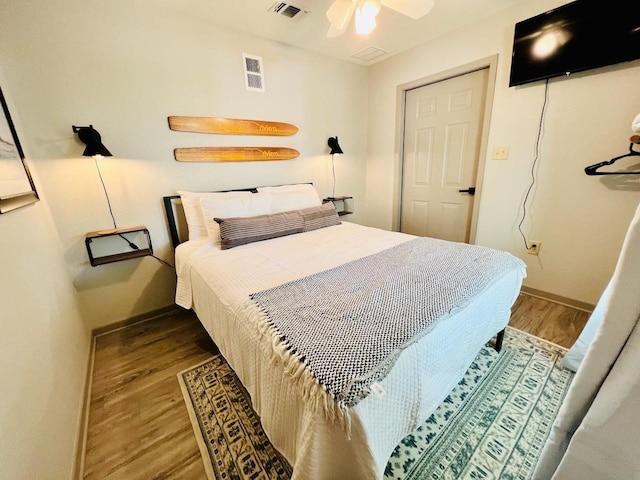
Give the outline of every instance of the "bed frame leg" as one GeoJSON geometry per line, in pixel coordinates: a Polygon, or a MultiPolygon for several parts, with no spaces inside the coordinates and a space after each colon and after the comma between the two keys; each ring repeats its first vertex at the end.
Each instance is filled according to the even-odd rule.
{"type": "Polygon", "coordinates": [[[496,352],[500,352],[502,348],[503,341],[505,332],[505,329],[504,329],[497,333],[496,338],[494,345],[494,350],[495,348],[496,352]]]}

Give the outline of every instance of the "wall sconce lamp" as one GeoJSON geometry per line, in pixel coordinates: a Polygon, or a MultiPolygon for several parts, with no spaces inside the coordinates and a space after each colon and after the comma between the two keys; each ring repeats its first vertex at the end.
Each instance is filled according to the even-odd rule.
{"type": "Polygon", "coordinates": [[[338,142],[338,138],[337,136],[335,137],[330,137],[328,140],[328,145],[331,149],[330,153],[331,155],[338,154],[343,154],[343,152],[338,142]]]}
{"type": "Polygon", "coordinates": [[[103,144],[99,132],[91,126],[77,126],[73,125],[72,130],[86,146],[83,155],[94,159],[96,167],[104,192],[113,224],[115,229],[88,233],[85,239],[85,244],[91,265],[96,266],[114,262],[148,255],[171,267],[168,263],[154,255],[148,229],[144,226],[122,229],[117,226],[108,193],[99,166],[98,159],[109,156],[113,156],[109,150],[103,144]],[[96,255],[92,248],[93,242],[100,243],[100,240],[111,236],[117,236],[126,242],[131,250],[127,252],[102,254],[96,255]],[[141,247],[132,241],[127,235],[143,242],[141,247]]]}
{"type": "Polygon", "coordinates": [[[101,137],[98,131],[94,129],[92,125],[81,127],[74,126],[72,126],[73,132],[78,134],[78,137],[86,146],[83,156],[112,156],[111,152],[102,144],[101,137]]]}
{"type": "Polygon", "coordinates": [[[334,137],[330,137],[327,141],[328,145],[331,149],[330,153],[332,161],[333,185],[332,195],[331,199],[335,199],[335,188],[336,178],[335,174],[334,155],[337,154],[343,154],[343,150],[341,148],[338,142],[338,136],[334,137]]]}
{"type": "Polygon", "coordinates": [[[106,198],[109,210],[113,223],[115,229],[117,229],[116,221],[112,209],[109,197],[100,169],[97,159],[106,156],[112,156],[109,150],[102,144],[101,137],[98,131],[94,129],[92,125],[80,127],[73,125],[72,128],[73,132],[77,134],[79,139],[86,145],[83,156],[93,157],[106,198]]]}

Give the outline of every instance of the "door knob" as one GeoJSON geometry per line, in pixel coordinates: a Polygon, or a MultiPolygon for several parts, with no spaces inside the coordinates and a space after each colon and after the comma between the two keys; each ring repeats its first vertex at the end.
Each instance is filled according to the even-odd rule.
{"type": "Polygon", "coordinates": [[[461,193],[467,193],[471,195],[475,195],[476,187],[470,187],[467,189],[457,190],[461,193]]]}

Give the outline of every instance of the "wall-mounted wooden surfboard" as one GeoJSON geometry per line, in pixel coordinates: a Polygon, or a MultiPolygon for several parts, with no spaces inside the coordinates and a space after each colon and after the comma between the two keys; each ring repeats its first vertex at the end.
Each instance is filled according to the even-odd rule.
{"type": "Polygon", "coordinates": [[[288,136],[297,133],[298,127],[288,123],[257,120],[224,118],[218,117],[171,116],[168,119],[170,129],[177,131],[215,134],[238,135],[288,136]]]}
{"type": "Polygon", "coordinates": [[[299,151],[291,148],[281,147],[187,147],[174,149],[174,156],[177,161],[186,162],[233,162],[287,160],[295,158],[299,156],[299,151]]]}

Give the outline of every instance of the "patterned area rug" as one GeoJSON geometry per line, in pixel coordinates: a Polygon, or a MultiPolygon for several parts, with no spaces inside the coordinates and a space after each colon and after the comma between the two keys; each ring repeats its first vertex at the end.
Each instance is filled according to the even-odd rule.
{"type": "Polygon", "coordinates": [[[185,401],[194,429],[207,475],[210,480],[261,480],[290,479],[292,472],[292,468],[270,443],[263,430],[258,416],[251,406],[250,396],[222,355],[217,355],[207,361],[178,374],[185,401]]]}
{"type": "MultiPolygon", "coordinates": [[[[559,366],[566,349],[508,327],[500,355],[490,347],[483,348],[460,382],[425,423],[401,441],[386,465],[385,479],[406,480],[441,480],[484,479],[529,480],[574,373],[559,366]]],[[[289,479],[292,471],[288,463],[270,444],[250,403],[250,397],[222,356],[218,356],[178,374],[208,475],[211,480],[243,479],[289,479]]]]}

